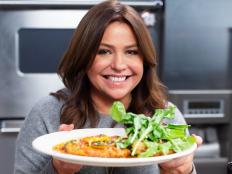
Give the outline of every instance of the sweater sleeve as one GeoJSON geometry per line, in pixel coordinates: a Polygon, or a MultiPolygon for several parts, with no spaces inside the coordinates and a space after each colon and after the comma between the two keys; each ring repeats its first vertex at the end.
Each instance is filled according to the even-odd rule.
{"type": "Polygon", "coordinates": [[[54,119],[54,125],[50,125],[51,119],[53,119],[55,113],[48,107],[51,107],[54,111],[54,105],[48,102],[43,101],[34,106],[34,107],[26,118],[18,136],[16,141],[15,158],[14,170],[14,174],[56,174],[52,164],[50,156],[42,154],[33,149],[32,145],[32,141],[36,138],[40,136],[57,130],[58,121],[54,119]]]}

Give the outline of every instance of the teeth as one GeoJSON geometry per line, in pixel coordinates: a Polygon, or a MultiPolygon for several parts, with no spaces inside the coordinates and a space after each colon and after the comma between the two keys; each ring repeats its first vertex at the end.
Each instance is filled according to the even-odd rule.
{"type": "Polygon", "coordinates": [[[114,82],[120,82],[126,80],[126,76],[121,77],[109,76],[110,77],[108,78],[114,82]]]}

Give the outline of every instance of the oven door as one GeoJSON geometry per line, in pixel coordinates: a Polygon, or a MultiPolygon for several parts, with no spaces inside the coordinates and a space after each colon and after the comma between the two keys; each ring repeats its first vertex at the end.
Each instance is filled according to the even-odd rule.
{"type": "Polygon", "coordinates": [[[53,92],[59,89],[63,86],[57,75],[55,74],[58,63],[68,45],[73,32],[79,22],[86,12],[86,10],[42,10],[38,9],[28,10],[24,9],[16,10],[4,10],[0,11],[0,31],[1,35],[0,46],[0,77],[1,81],[0,86],[0,119],[10,118],[18,118],[25,117],[36,101],[43,96],[48,95],[49,92],[53,92]]]}
{"type": "Polygon", "coordinates": [[[86,10],[43,10],[35,9],[31,10],[21,9],[12,9],[10,10],[0,10],[0,31],[1,35],[0,44],[0,77],[1,81],[0,86],[0,155],[1,153],[0,161],[6,161],[0,164],[1,171],[6,174],[14,173],[13,172],[15,141],[21,126],[24,118],[35,103],[37,101],[42,97],[63,87],[61,81],[55,73],[58,62],[67,47],[73,31],[76,27],[83,16],[86,12],[86,10]]]}

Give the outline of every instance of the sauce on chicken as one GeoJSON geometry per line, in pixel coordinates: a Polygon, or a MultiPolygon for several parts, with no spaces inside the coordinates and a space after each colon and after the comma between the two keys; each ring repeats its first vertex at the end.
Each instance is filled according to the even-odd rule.
{"type": "Polygon", "coordinates": [[[116,141],[121,137],[117,136],[110,136],[104,135],[100,135],[87,137],[79,139],[75,139],[56,145],[53,149],[62,153],[84,156],[98,157],[115,158],[126,158],[130,157],[131,152],[129,149],[123,148],[117,148],[116,145],[116,141]]]}

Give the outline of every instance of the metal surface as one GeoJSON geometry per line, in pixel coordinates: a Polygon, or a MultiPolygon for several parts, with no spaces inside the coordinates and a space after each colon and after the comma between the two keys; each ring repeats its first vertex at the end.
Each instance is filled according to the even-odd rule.
{"type": "Polygon", "coordinates": [[[41,74],[37,73],[32,74],[29,73],[25,74],[19,71],[18,48],[18,30],[22,28],[76,28],[76,27],[83,16],[86,12],[86,10],[8,10],[4,11],[0,11],[0,31],[1,35],[0,44],[0,77],[1,81],[0,86],[0,118],[19,117],[25,117],[28,113],[31,107],[42,97],[47,95],[51,92],[56,90],[62,88],[63,86],[58,76],[54,73],[41,74]]]}
{"type": "Polygon", "coordinates": [[[231,108],[232,102],[232,91],[230,90],[170,90],[169,93],[170,100],[177,105],[186,118],[187,122],[192,124],[199,124],[197,123],[204,124],[213,124],[228,123],[230,119],[231,108]],[[203,102],[201,101],[213,102],[218,101],[222,104],[221,105],[219,109],[220,113],[212,113],[208,114],[204,113],[194,113],[188,114],[186,107],[186,101],[198,101],[203,102]]]}
{"type": "Polygon", "coordinates": [[[17,133],[19,132],[22,125],[23,124],[23,120],[5,120],[1,121],[0,133],[17,133]]]}
{"type": "MultiPolygon", "coordinates": [[[[73,6],[71,7],[80,6],[90,6],[94,5],[103,1],[104,0],[69,0],[65,1],[57,0],[18,0],[1,0],[0,3],[0,4],[2,7],[19,6],[53,6],[65,8],[63,7],[68,6],[73,6]]],[[[129,0],[123,0],[125,1],[121,1],[125,4],[138,7],[140,6],[145,7],[152,7],[150,8],[158,7],[162,7],[163,5],[163,1],[161,0],[149,0],[145,1],[141,0],[137,0],[133,1],[129,0]]]]}
{"type": "Polygon", "coordinates": [[[201,145],[196,151],[195,154],[195,158],[217,158],[215,157],[219,158],[220,156],[220,144],[217,142],[214,143],[206,144],[201,145]]]}
{"type": "Polygon", "coordinates": [[[202,99],[188,100],[185,99],[183,102],[184,105],[183,109],[183,113],[185,118],[202,118],[213,117],[217,118],[224,117],[224,100],[214,100],[216,101],[202,99]],[[216,106],[211,106],[212,104],[210,103],[215,103],[218,105],[216,106]],[[193,106],[190,105],[192,104],[193,106]],[[195,107],[194,105],[195,103],[195,107]]]}
{"type": "Polygon", "coordinates": [[[204,110],[203,113],[198,113],[184,114],[186,119],[187,123],[191,125],[192,133],[199,135],[203,138],[203,145],[196,151],[194,163],[198,174],[203,174],[207,173],[214,174],[226,174],[226,165],[229,158],[230,147],[228,146],[231,138],[229,128],[231,125],[231,114],[232,98],[232,94],[231,90],[171,90],[169,92],[170,96],[170,100],[178,106],[182,113],[186,112],[186,101],[195,101],[200,102],[204,101],[211,102],[216,102],[214,101],[220,102],[219,113],[213,114],[204,113],[208,110],[204,110]],[[208,125],[211,129],[207,129],[208,125]],[[199,132],[194,130],[199,129],[199,132]]]}
{"type": "Polygon", "coordinates": [[[197,174],[227,174],[227,166],[226,166],[228,159],[226,158],[197,158],[199,159],[195,159],[194,162],[196,168],[197,174]]]}
{"type": "Polygon", "coordinates": [[[230,95],[232,94],[232,90],[213,90],[209,89],[207,90],[169,90],[169,93],[174,95],[181,94],[181,95],[186,94],[186,95],[191,94],[200,94],[215,95],[230,95]]]}
{"type": "Polygon", "coordinates": [[[13,174],[14,157],[15,149],[15,144],[16,138],[18,134],[16,133],[0,133],[0,162],[1,160],[0,167],[1,171],[0,172],[2,174],[13,174]]]}

